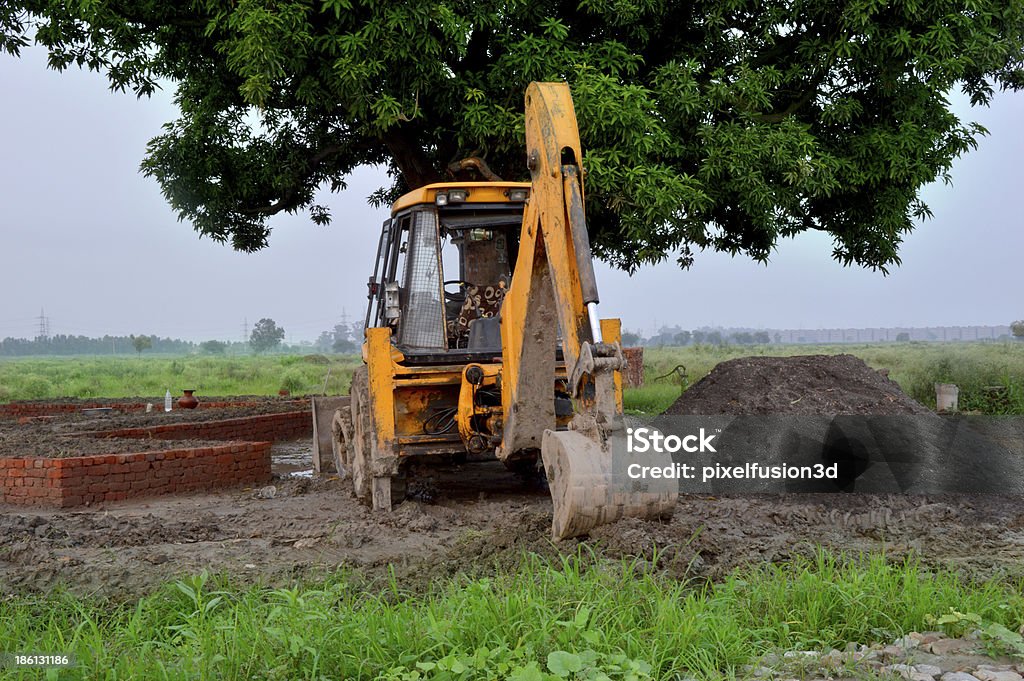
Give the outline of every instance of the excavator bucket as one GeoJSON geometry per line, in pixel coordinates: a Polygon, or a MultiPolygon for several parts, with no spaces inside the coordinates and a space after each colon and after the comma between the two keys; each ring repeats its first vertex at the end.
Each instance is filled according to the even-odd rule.
{"type": "MultiPolygon", "coordinates": [[[[541,454],[554,506],[552,537],[557,540],[581,535],[598,526],[627,517],[649,519],[670,517],[678,500],[678,484],[674,478],[633,478],[628,474],[625,453],[625,436],[616,434],[601,443],[578,431],[560,431],[546,430],[543,435],[541,454]]],[[[643,465],[663,468],[674,466],[668,453],[644,455],[643,465]]]]}

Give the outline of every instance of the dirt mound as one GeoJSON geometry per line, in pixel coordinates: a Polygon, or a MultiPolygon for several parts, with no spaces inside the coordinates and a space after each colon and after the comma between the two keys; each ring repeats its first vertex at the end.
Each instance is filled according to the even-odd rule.
{"type": "Polygon", "coordinates": [[[749,357],[733,359],[718,364],[709,374],[689,388],[665,413],[669,415],[761,415],[782,414],[805,415],[923,415],[933,413],[901,391],[899,386],[851,354],[780,357],[749,357]]]}

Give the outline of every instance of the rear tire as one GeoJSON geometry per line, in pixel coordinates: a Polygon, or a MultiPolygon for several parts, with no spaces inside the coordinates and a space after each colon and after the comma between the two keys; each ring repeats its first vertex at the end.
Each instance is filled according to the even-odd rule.
{"type": "Polygon", "coordinates": [[[335,467],[339,478],[344,480],[351,475],[351,456],[352,422],[350,406],[336,410],[332,420],[332,450],[335,467]]]}
{"type": "Polygon", "coordinates": [[[359,501],[367,505],[372,503],[371,480],[369,473],[369,464],[371,460],[371,449],[372,419],[369,408],[368,373],[366,367],[359,367],[354,374],[350,390],[350,400],[352,431],[351,446],[348,454],[354,494],[359,501]]]}

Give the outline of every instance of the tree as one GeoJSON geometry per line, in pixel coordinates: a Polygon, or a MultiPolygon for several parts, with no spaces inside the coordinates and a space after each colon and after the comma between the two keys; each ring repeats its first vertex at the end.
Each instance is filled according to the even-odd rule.
{"type": "Polygon", "coordinates": [[[1019,320],[1011,323],[1010,328],[1013,337],[1019,340],[1024,340],[1024,320],[1019,320]]]}
{"type": "Polygon", "coordinates": [[[687,330],[678,332],[674,336],[674,341],[676,345],[681,346],[685,346],[689,344],[691,339],[691,332],[687,330]]]}
{"type": "Polygon", "coordinates": [[[204,354],[213,355],[225,355],[228,346],[225,342],[217,340],[209,340],[200,344],[200,349],[204,354]]]}
{"type": "Polygon", "coordinates": [[[250,335],[249,343],[254,352],[258,354],[272,350],[279,346],[285,335],[284,329],[280,327],[271,319],[267,318],[262,318],[254,326],[250,335]]]}
{"type": "Polygon", "coordinates": [[[707,333],[703,331],[697,330],[692,331],[692,337],[693,343],[698,345],[704,343],[707,338],[707,333]]]}
{"type": "Polygon", "coordinates": [[[754,335],[750,332],[743,331],[739,332],[736,332],[731,335],[731,339],[737,344],[742,345],[750,345],[754,343],[754,335]]]}
{"type": "Polygon", "coordinates": [[[472,171],[457,171],[459,160],[478,154],[505,179],[524,179],[523,92],[532,80],[567,80],[572,87],[586,155],[588,220],[595,254],[625,269],[671,257],[688,267],[696,249],[713,248],[766,261],[777,240],[810,229],[833,235],[835,259],[883,270],[899,262],[898,246],[917,220],[931,214],[919,195],[922,187],[947,175],[955,158],[973,148],[984,129],[951,113],[947,92],[962,87],[974,105],[988,105],[996,88],[1024,88],[1024,4],[1002,0],[935,0],[931,2],[786,2],[782,0],[583,0],[579,2],[468,0],[440,3],[431,0],[230,2],[65,2],[13,0],[0,6],[0,49],[16,54],[32,36],[49,50],[51,66],[60,70],[74,64],[106,73],[113,88],[147,96],[162,80],[174,82],[181,116],[150,142],[141,169],[157,181],[171,206],[200,233],[248,252],[266,247],[272,214],[307,210],[317,224],[332,218],[314,199],[319,188],[344,189],[347,175],[360,164],[386,164],[394,183],[371,196],[375,203],[387,203],[401,191],[449,176],[472,177],[472,171]]]}
{"type": "Polygon", "coordinates": [[[357,328],[355,324],[337,323],[332,330],[322,332],[314,345],[322,352],[332,352],[342,354],[349,354],[353,353],[357,350],[358,346],[355,340],[355,329],[357,328]]]}
{"type": "Polygon", "coordinates": [[[153,344],[151,337],[144,335],[130,335],[130,340],[138,355],[141,355],[142,351],[152,348],[153,344]]]}
{"type": "Polygon", "coordinates": [[[896,335],[896,342],[909,342],[911,338],[909,332],[901,332],[896,335]]]}
{"type": "Polygon", "coordinates": [[[637,347],[641,342],[641,337],[637,333],[626,331],[621,334],[621,343],[623,347],[637,347]]]}

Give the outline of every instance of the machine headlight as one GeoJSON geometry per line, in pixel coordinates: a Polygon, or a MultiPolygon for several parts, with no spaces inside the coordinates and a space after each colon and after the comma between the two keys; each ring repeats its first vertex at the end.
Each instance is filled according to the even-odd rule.
{"type": "Polygon", "coordinates": [[[526,201],[529,192],[525,189],[513,189],[508,192],[508,197],[510,201],[517,202],[521,202],[526,201]]]}
{"type": "Polygon", "coordinates": [[[468,191],[464,189],[453,189],[448,191],[448,201],[452,203],[459,202],[465,202],[468,196],[468,191]]]}
{"type": "Polygon", "coordinates": [[[448,205],[449,199],[448,195],[442,192],[438,192],[435,196],[435,204],[438,206],[444,206],[448,205]]]}

